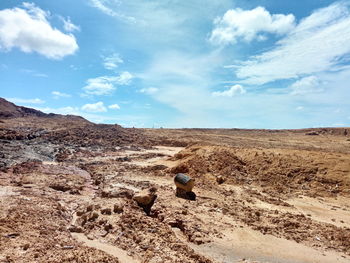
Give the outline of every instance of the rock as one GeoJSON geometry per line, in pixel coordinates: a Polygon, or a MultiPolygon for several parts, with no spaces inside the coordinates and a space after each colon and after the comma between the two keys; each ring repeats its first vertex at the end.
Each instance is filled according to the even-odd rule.
{"type": "Polygon", "coordinates": [[[108,232],[114,227],[110,224],[106,224],[104,227],[104,230],[108,232]]]}
{"type": "Polygon", "coordinates": [[[63,246],[62,249],[66,249],[64,250],[69,249],[73,249],[75,247],[73,246],[63,246]]]}
{"type": "Polygon", "coordinates": [[[80,209],[81,210],[77,210],[76,213],[77,216],[81,216],[86,212],[84,210],[80,209]]]}
{"type": "Polygon", "coordinates": [[[93,205],[89,205],[88,207],[87,205],[86,212],[88,212],[93,211],[94,207],[93,205]]]}
{"type": "Polygon", "coordinates": [[[154,198],[154,195],[147,190],[144,190],[136,194],[135,195],[133,198],[139,205],[147,205],[151,203],[154,198]]]}
{"type": "Polygon", "coordinates": [[[101,214],[110,215],[112,214],[112,210],[109,208],[104,208],[102,209],[101,210],[101,214]]]}
{"type": "Polygon", "coordinates": [[[157,197],[156,193],[155,195],[156,189],[154,188],[149,188],[151,189],[146,189],[134,195],[133,200],[135,200],[139,206],[143,208],[147,215],[151,214],[150,213],[151,208],[153,205],[157,197]]]}
{"type": "Polygon", "coordinates": [[[27,243],[23,245],[22,248],[24,250],[28,250],[30,246],[30,245],[31,244],[27,243]]]}
{"type": "Polygon", "coordinates": [[[225,182],[225,178],[221,176],[217,176],[216,178],[216,182],[219,184],[221,184],[225,182]]]}
{"type": "Polygon", "coordinates": [[[81,233],[83,232],[83,229],[80,227],[75,225],[71,225],[68,229],[70,232],[81,233]]]}
{"type": "Polygon", "coordinates": [[[95,221],[99,216],[98,213],[94,212],[89,215],[89,219],[87,220],[91,221],[95,221]]]}
{"type": "Polygon", "coordinates": [[[122,213],[123,211],[123,206],[119,204],[114,204],[113,212],[116,213],[122,213]]]}

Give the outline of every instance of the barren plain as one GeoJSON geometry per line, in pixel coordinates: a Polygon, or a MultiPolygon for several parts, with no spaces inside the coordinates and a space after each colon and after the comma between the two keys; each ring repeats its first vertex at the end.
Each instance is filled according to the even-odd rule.
{"type": "Polygon", "coordinates": [[[91,123],[80,117],[46,114],[12,104],[2,99],[0,107],[0,262],[134,262],[143,263],[179,262],[226,263],[230,262],[319,263],[350,262],[350,128],[324,128],[297,130],[188,129],[141,129],[123,128],[118,125],[99,125],[91,123]],[[195,179],[194,191],[198,197],[194,201],[176,197],[173,179],[177,173],[184,173],[195,179]],[[134,195],[144,189],[156,189],[157,198],[148,216],[133,199],[134,195]]]}

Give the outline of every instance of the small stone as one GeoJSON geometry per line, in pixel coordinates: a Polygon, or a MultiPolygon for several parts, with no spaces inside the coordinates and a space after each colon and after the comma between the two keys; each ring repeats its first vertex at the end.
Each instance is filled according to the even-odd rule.
{"type": "Polygon", "coordinates": [[[70,232],[81,233],[83,232],[83,229],[80,227],[75,225],[71,225],[68,229],[70,232]]]}
{"type": "Polygon", "coordinates": [[[88,218],[89,221],[94,221],[99,217],[98,213],[94,212],[89,216],[89,220],[88,218]]]}
{"type": "Polygon", "coordinates": [[[116,213],[122,213],[123,211],[123,206],[119,204],[114,204],[113,212],[116,213]]]}
{"type": "Polygon", "coordinates": [[[29,243],[27,243],[22,246],[23,250],[28,250],[29,246],[30,247],[29,243]]]}
{"type": "Polygon", "coordinates": [[[101,214],[110,215],[112,214],[112,212],[110,208],[104,208],[102,209],[101,210],[101,214]]]}
{"type": "Polygon", "coordinates": [[[73,249],[75,247],[73,246],[63,246],[62,249],[66,249],[64,250],[69,249],[73,249]]]}
{"type": "Polygon", "coordinates": [[[78,216],[82,216],[85,212],[83,209],[79,209],[81,210],[76,211],[76,215],[78,216]]]}
{"type": "Polygon", "coordinates": [[[86,212],[90,212],[93,211],[93,207],[94,209],[93,205],[89,205],[88,207],[87,205],[86,212]]]}
{"type": "Polygon", "coordinates": [[[221,176],[217,176],[216,178],[216,182],[219,184],[223,184],[225,182],[225,178],[221,176]]]}
{"type": "Polygon", "coordinates": [[[113,227],[111,224],[106,224],[104,227],[105,231],[109,232],[113,227]]]}

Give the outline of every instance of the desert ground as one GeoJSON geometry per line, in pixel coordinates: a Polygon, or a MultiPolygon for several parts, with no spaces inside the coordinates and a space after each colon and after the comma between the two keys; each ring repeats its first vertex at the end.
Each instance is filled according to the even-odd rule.
{"type": "Polygon", "coordinates": [[[350,128],[322,128],[295,130],[192,129],[144,129],[124,128],[118,125],[96,125],[80,117],[49,114],[18,106],[0,99],[0,262],[108,262],[134,263],[189,262],[216,263],[243,262],[269,263],[341,263],[350,262],[350,128]],[[195,180],[194,192],[197,200],[190,200],[175,196],[174,176],[178,173],[184,173],[195,180]],[[135,195],[152,188],[157,197],[148,216],[135,200],[135,195]]]}

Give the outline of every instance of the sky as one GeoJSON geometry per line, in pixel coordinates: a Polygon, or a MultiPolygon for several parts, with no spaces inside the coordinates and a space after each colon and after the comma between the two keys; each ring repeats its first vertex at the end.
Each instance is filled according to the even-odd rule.
{"type": "Polygon", "coordinates": [[[96,123],[116,123],[125,127],[174,128],[257,128],[280,129],[318,127],[350,127],[350,1],[306,0],[302,1],[248,0],[86,0],[34,1],[0,0],[0,96],[16,104],[54,113],[79,115],[96,123]]]}

